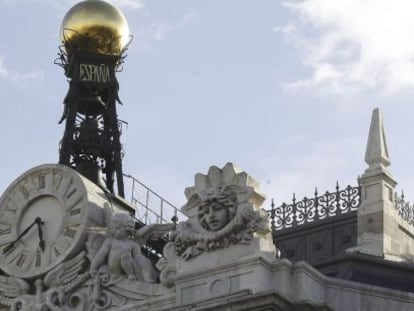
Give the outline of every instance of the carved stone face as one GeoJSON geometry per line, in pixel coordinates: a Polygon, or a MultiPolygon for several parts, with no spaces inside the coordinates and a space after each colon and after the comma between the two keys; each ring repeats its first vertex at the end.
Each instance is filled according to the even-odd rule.
{"type": "Polygon", "coordinates": [[[221,229],[228,224],[230,220],[228,208],[222,204],[214,200],[213,201],[207,202],[199,207],[199,220],[203,227],[208,230],[213,231],[217,231],[221,229]]]}

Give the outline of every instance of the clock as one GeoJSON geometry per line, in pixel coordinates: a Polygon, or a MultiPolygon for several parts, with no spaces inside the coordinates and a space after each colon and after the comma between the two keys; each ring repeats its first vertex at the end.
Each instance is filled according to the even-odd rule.
{"type": "Polygon", "coordinates": [[[42,275],[84,247],[88,232],[91,228],[104,227],[103,206],[110,204],[105,192],[100,188],[71,168],[58,164],[46,164],[34,168],[17,178],[7,189],[0,199],[0,269],[9,275],[22,278],[34,278],[42,275]]]}

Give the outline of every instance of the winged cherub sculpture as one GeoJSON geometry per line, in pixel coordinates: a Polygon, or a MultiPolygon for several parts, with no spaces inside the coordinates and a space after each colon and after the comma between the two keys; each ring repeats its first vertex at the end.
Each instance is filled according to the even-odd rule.
{"type": "Polygon", "coordinates": [[[153,239],[158,237],[173,229],[174,224],[160,225],[148,225],[136,230],[133,218],[126,214],[113,214],[109,228],[109,236],[103,242],[99,249],[94,256],[91,263],[90,273],[93,277],[100,271],[108,272],[113,275],[124,276],[129,280],[137,280],[151,283],[155,283],[158,277],[158,273],[153,266],[151,261],[141,253],[141,246],[145,244],[147,239],[153,239]],[[129,239],[132,235],[135,239],[129,239]]]}

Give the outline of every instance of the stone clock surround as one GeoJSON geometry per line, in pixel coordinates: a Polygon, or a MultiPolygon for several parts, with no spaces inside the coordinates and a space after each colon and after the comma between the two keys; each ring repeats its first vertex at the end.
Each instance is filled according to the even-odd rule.
{"type": "Polygon", "coordinates": [[[45,164],[34,168],[24,173],[11,184],[0,199],[0,268],[8,274],[23,278],[29,278],[39,277],[63,261],[80,252],[86,241],[88,233],[94,230],[104,230],[106,222],[104,209],[111,213],[118,212],[127,212],[118,202],[112,202],[109,195],[103,190],[71,168],[58,164],[45,164]],[[41,250],[39,246],[39,230],[36,225],[28,231],[15,245],[10,251],[4,253],[4,249],[22,233],[33,222],[36,217],[40,217],[43,223],[41,227],[43,238],[45,242],[45,249],[41,250]]]}

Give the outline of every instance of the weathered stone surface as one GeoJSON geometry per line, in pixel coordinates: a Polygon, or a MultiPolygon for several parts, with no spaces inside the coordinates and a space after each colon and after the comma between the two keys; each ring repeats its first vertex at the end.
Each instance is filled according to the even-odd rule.
{"type": "Polygon", "coordinates": [[[368,138],[367,147],[366,149],[365,160],[371,170],[378,168],[383,168],[389,166],[390,164],[389,156],[383,120],[380,110],[377,108],[373,110],[371,122],[368,138]]]}
{"type": "Polygon", "coordinates": [[[385,131],[383,125],[382,117],[378,109],[375,109],[373,113],[369,135],[365,160],[369,166],[359,180],[361,187],[361,204],[358,210],[358,246],[347,250],[350,252],[359,252],[385,258],[390,260],[399,261],[413,261],[414,239],[414,229],[410,226],[397,214],[394,191],[396,182],[387,168],[390,164],[389,154],[385,137],[385,131]]]}
{"type": "Polygon", "coordinates": [[[180,275],[176,281],[177,292],[175,302],[164,300],[165,305],[148,305],[140,304],[135,306],[131,305],[121,310],[154,310],[158,311],[201,310],[280,310],[288,311],[297,310],[333,310],[337,311],[362,310],[388,311],[392,310],[407,311],[412,310],[414,303],[414,293],[403,292],[382,287],[353,282],[327,277],[323,275],[304,262],[292,263],[284,259],[276,259],[269,261],[260,257],[256,257],[214,267],[207,267],[196,272],[180,275]]]}
{"type": "MultiPolygon", "coordinates": [[[[95,227],[88,227],[88,245],[36,280],[24,280],[0,275],[1,304],[11,306],[11,310],[90,310],[149,310],[153,311],[212,310],[344,311],[355,310],[387,311],[391,310],[408,311],[414,308],[414,293],[348,281],[325,276],[304,262],[292,263],[285,259],[278,259],[269,228],[268,220],[260,206],[263,200],[256,182],[247,174],[228,164],[222,169],[212,167],[207,175],[197,174],[195,186],[186,190],[189,200],[184,209],[190,220],[179,225],[164,250],[165,258],[158,261],[157,268],[161,271],[159,284],[148,260],[140,256],[140,247],[147,237],[156,236],[172,229],[173,225],[165,227],[147,226],[135,231],[126,214],[112,216],[122,204],[108,201],[107,195],[99,193],[99,187],[87,190],[89,196],[97,195],[88,215],[96,215],[95,227]],[[187,258],[177,251],[177,235],[197,251],[187,258]],[[17,299],[6,295],[6,291],[17,293],[17,299]],[[110,224],[110,218],[120,220],[110,224]],[[191,233],[185,236],[187,228],[191,233]],[[10,284],[16,285],[10,289],[10,284]]],[[[367,199],[359,213],[359,248],[353,251],[363,251],[379,257],[384,256],[393,260],[410,260],[414,247],[412,243],[413,231],[397,214],[393,207],[393,196],[388,195],[393,186],[392,179],[385,173],[378,174],[371,171],[362,177],[361,186],[367,199]]],[[[342,247],[350,233],[348,227],[332,227],[332,230],[319,236],[309,234],[304,238],[307,252],[322,259],[331,256],[330,250],[342,247]],[[324,244],[330,244],[331,248],[325,248],[324,244]]],[[[299,239],[295,245],[301,245],[299,239]]]]}
{"type": "MultiPolygon", "coordinates": [[[[187,221],[179,223],[172,237],[177,255],[184,260],[188,260],[209,252],[214,252],[220,249],[227,248],[237,244],[248,245],[255,235],[262,235],[266,239],[271,240],[269,221],[264,210],[260,207],[264,199],[257,182],[246,173],[228,163],[222,170],[214,166],[210,168],[207,175],[197,174],[195,180],[195,186],[186,189],[187,203],[182,209],[183,213],[189,217],[187,221]]],[[[214,261],[209,261],[208,265],[215,265],[214,261]]]]}

